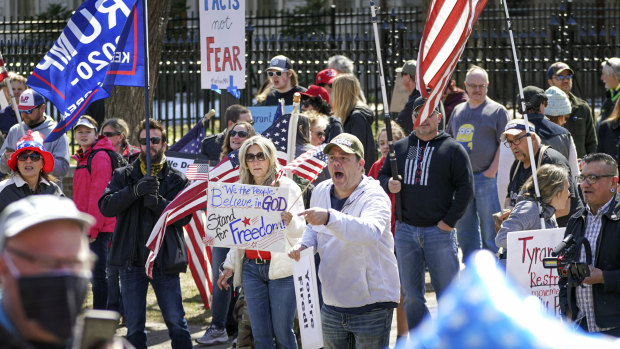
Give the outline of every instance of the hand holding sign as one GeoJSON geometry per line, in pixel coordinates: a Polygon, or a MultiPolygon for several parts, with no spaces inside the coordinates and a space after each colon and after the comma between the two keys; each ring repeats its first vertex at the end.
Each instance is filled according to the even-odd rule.
{"type": "Polygon", "coordinates": [[[288,226],[291,221],[293,217],[293,216],[290,212],[284,211],[286,212],[282,212],[281,215],[283,221],[286,226],[288,226]]]}

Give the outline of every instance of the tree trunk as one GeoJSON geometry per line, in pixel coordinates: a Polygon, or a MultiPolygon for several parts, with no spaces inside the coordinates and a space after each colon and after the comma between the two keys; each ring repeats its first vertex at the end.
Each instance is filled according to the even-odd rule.
{"type": "MultiPolygon", "coordinates": [[[[134,134],[134,129],[145,117],[144,89],[140,87],[115,86],[110,96],[106,101],[106,119],[111,118],[122,118],[128,123],[130,132],[129,143],[136,144],[138,135],[134,134]]],[[[150,82],[149,105],[149,109],[152,113],[152,105],[153,95],[158,78],[159,68],[159,63],[170,10],[171,0],[162,0],[152,1],[148,1],[149,59],[150,82]]]]}

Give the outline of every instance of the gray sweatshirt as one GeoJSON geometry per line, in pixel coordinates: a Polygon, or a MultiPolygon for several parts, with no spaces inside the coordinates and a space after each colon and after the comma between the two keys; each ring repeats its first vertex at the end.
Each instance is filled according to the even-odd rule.
{"type": "MultiPolygon", "coordinates": [[[[502,223],[501,228],[496,235],[495,242],[498,247],[507,248],[507,232],[520,231],[541,229],[540,224],[539,209],[537,204],[532,198],[519,196],[517,199],[518,201],[507,219],[502,223]]],[[[544,229],[556,228],[557,224],[554,216],[555,210],[552,206],[543,203],[543,215],[545,219],[545,225],[544,229]]]]}

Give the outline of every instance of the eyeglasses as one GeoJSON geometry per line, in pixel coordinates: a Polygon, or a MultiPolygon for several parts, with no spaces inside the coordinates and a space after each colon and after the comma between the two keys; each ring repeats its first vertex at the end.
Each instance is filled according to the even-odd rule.
{"type": "Polygon", "coordinates": [[[233,137],[237,136],[241,138],[245,138],[249,136],[248,132],[244,131],[238,131],[232,130],[230,131],[229,132],[231,137],[233,137]]]}
{"type": "Polygon", "coordinates": [[[121,135],[121,132],[103,132],[103,136],[104,135],[108,138],[112,138],[110,137],[121,135]]]}
{"type": "Polygon", "coordinates": [[[570,78],[571,80],[573,76],[572,74],[569,74],[565,75],[556,75],[557,80],[562,81],[566,79],[570,80],[570,78]]]}
{"type": "MultiPolygon", "coordinates": [[[[150,140],[151,144],[161,144],[159,143],[163,140],[162,139],[161,137],[150,137],[150,140]]],[[[139,144],[142,145],[147,145],[146,138],[140,138],[139,140],[139,144]]]]}
{"type": "Polygon", "coordinates": [[[592,185],[599,181],[601,178],[608,177],[614,177],[614,175],[589,175],[583,176],[585,175],[578,175],[577,178],[578,182],[582,183],[585,181],[590,185],[592,185]]]}
{"type": "Polygon", "coordinates": [[[317,132],[312,132],[316,137],[321,138],[325,138],[325,132],[321,131],[315,131],[317,132]]]}
{"type": "Polygon", "coordinates": [[[6,246],[5,249],[12,254],[33,264],[42,270],[53,271],[67,269],[79,272],[92,269],[94,258],[91,253],[86,260],[76,260],[60,259],[48,257],[35,256],[35,255],[10,247],[6,246]]]}
{"type": "Polygon", "coordinates": [[[507,139],[503,142],[506,147],[510,149],[511,145],[518,145],[521,143],[521,139],[527,137],[527,134],[524,134],[520,136],[511,141],[507,139]]]}
{"type": "Polygon", "coordinates": [[[245,161],[248,162],[254,162],[255,160],[260,161],[264,161],[266,158],[265,154],[262,152],[260,152],[256,154],[250,153],[246,153],[245,161]]]}
{"type": "Polygon", "coordinates": [[[21,113],[28,114],[28,115],[32,114],[34,110],[38,109],[41,105],[37,105],[39,106],[36,106],[28,110],[24,110],[20,111],[21,113]]]}
{"type": "Polygon", "coordinates": [[[268,71],[267,73],[269,77],[273,77],[274,75],[278,76],[278,77],[282,75],[282,72],[280,71],[268,71]]]}
{"type": "Polygon", "coordinates": [[[470,87],[472,89],[485,89],[487,86],[487,84],[467,84],[467,87],[470,87]]]}
{"type": "Polygon", "coordinates": [[[25,161],[29,158],[34,162],[41,160],[42,156],[37,152],[22,152],[17,156],[17,160],[21,161],[25,161]]]}

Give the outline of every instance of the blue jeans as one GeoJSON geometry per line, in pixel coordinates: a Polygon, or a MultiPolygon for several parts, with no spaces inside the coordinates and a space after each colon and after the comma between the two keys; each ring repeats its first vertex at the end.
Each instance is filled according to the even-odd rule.
{"type": "Polygon", "coordinates": [[[488,178],[481,173],[474,173],[474,198],[469,204],[464,214],[456,225],[458,241],[463,253],[463,261],[466,261],[467,257],[476,250],[483,248],[496,253],[498,249],[495,243],[495,235],[496,237],[495,225],[492,214],[500,211],[500,206],[497,194],[497,183],[496,178],[488,178]]]}
{"type": "MultiPolygon", "coordinates": [[[[217,285],[213,285],[212,312],[212,319],[211,326],[220,329],[225,328],[233,290],[233,287],[229,287],[228,290],[221,290],[217,285]]],[[[219,275],[219,269],[225,260],[228,252],[230,248],[212,247],[212,271],[213,279],[216,280],[219,275]]],[[[229,284],[232,285],[232,278],[229,278],[229,284]]]]}
{"type": "Polygon", "coordinates": [[[108,248],[112,233],[108,233],[100,232],[97,236],[96,240],[89,244],[91,250],[97,257],[93,271],[92,289],[93,295],[93,308],[96,309],[107,310],[108,288],[106,271],[108,248]]]}
{"type": "Polygon", "coordinates": [[[185,318],[181,292],[179,274],[160,274],[157,269],[153,268],[153,280],[148,279],[143,267],[133,267],[123,268],[120,272],[121,284],[127,329],[127,340],[138,349],[147,349],[147,339],[145,330],[147,289],[150,282],[155,293],[159,307],[168,330],[169,337],[171,338],[172,348],[192,348],[192,342],[185,318]]]}
{"type": "Polygon", "coordinates": [[[124,315],[120,285],[120,278],[119,276],[120,268],[108,265],[106,270],[107,274],[108,284],[108,296],[107,309],[110,310],[116,311],[122,315],[124,315]]]}
{"type": "Polygon", "coordinates": [[[256,349],[275,348],[297,348],[296,338],[293,329],[293,325],[296,308],[296,303],[293,276],[270,280],[268,276],[270,264],[258,265],[252,260],[245,259],[243,263],[242,280],[255,345],[256,349]],[[276,344],[274,346],[274,336],[276,344]]]}
{"type": "Polygon", "coordinates": [[[395,246],[400,278],[404,299],[404,305],[409,329],[416,327],[429,312],[425,298],[425,266],[428,266],[432,284],[438,299],[453,279],[458,273],[459,269],[455,234],[454,229],[450,232],[444,231],[435,226],[427,227],[418,227],[397,221],[395,231],[395,246]]]}
{"type": "Polygon", "coordinates": [[[378,308],[359,314],[345,314],[329,308],[324,305],[321,309],[322,330],[325,349],[371,349],[388,348],[391,327],[393,308],[378,308]]]}

